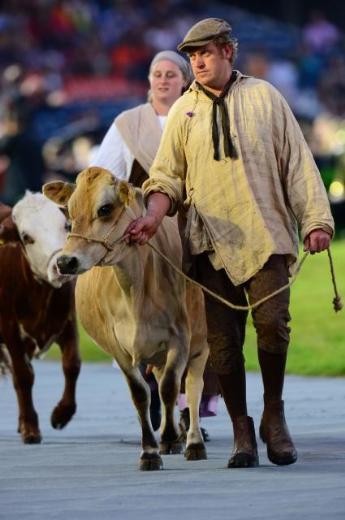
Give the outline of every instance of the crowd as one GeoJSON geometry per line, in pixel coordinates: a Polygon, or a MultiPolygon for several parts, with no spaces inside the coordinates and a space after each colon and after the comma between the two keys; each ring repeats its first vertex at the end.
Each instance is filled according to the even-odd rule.
{"type": "MultiPolygon", "coordinates": [[[[147,83],[147,70],[154,54],[164,49],[174,49],[192,23],[206,16],[221,16],[231,21],[237,29],[235,35],[241,42],[237,66],[243,72],[269,81],[283,93],[301,124],[308,141],[326,176],[335,158],[336,167],[332,166],[332,178],[341,176],[345,143],[345,68],[344,37],[341,31],[320,12],[312,11],[308,21],[300,28],[256,16],[221,2],[210,7],[197,0],[166,0],[143,2],[136,0],[9,0],[0,7],[0,105],[2,116],[0,135],[5,136],[8,106],[17,102],[30,108],[26,123],[30,134],[43,146],[45,140],[60,131],[60,127],[92,113],[104,130],[121,107],[113,109],[110,102],[106,117],[96,111],[97,94],[112,101],[125,100],[133,105],[144,100],[147,83]],[[78,114],[71,117],[64,115],[59,121],[56,108],[66,103],[66,91],[74,80],[74,103],[78,96],[93,96],[86,110],[84,105],[78,114]],[[91,86],[83,95],[81,78],[91,86]]],[[[0,161],[0,188],[7,162],[1,154],[0,161]]],[[[335,200],[344,195],[338,184],[338,192],[332,195],[335,200]]],[[[96,143],[90,139],[89,148],[96,143]]]]}

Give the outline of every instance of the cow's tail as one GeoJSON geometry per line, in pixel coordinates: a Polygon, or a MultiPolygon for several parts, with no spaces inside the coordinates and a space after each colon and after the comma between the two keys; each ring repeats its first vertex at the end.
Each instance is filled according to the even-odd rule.
{"type": "Polygon", "coordinates": [[[12,372],[12,365],[11,361],[10,356],[7,349],[4,345],[0,343],[0,377],[5,375],[9,372],[12,372]]]}

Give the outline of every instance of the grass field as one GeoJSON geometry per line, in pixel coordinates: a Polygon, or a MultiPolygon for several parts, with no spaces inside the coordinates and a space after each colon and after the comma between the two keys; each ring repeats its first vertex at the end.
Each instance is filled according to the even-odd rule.
{"type": "MultiPolygon", "coordinates": [[[[327,252],[308,256],[291,290],[291,306],[290,310],[292,318],[291,324],[292,332],[287,368],[288,373],[304,375],[322,375],[345,376],[345,308],[341,312],[335,313],[332,306],[333,292],[327,252]]],[[[338,291],[342,296],[345,305],[345,239],[334,241],[332,248],[332,254],[334,262],[338,291]]],[[[80,328],[80,340],[82,357],[83,361],[110,361],[108,356],[101,351],[80,328]]],[[[248,322],[245,352],[247,370],[257,370],[256,341],[252,324],[250,319],[248,322]]],[[[47,357],[56,359],[60,357],[57,346],[53,346],[47,357]]]]}

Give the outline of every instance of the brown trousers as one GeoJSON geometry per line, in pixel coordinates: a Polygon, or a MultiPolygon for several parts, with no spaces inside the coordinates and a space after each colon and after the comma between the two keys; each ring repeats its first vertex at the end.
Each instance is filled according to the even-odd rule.
{"type": "MultiPolygon", "coordinates": [[[[224,269],[216,271],[211,264],[207,252],[194,257],[195,262],[193,268],[195,278],[206,287],[237,305],[247,305],[247,298],[251,304],[288,283],[288,270],[285,255],[272,255],[260,271],[245,283],[239,286],[234,286],[227,275],[224,269]]],[[[231,309],[205,293],[205,297],[208,333],[208,340],[210,347],[210,359],[213,370],[219,374],[227,374],[237,370],[244,363],[243,350],[246,323],[248,312],[231,309]]],[[[290,329],[287,324],[290,320],[289,307],[290,291],[287,289],[252,310],[252,317],[257,335],[257,348],[273,353],[286,353],[288,347],[290,329]]]]}

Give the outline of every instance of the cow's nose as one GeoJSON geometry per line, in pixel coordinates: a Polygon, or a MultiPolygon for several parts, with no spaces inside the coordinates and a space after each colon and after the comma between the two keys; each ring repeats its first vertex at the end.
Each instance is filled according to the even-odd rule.
{"type": "Polygon", "coordinates": [[[59,270],[61,274],[76,274],[78,270],[79,264],[77,257],[65,255],[61,255],[57,260],[57,263],[59,270]]]}

